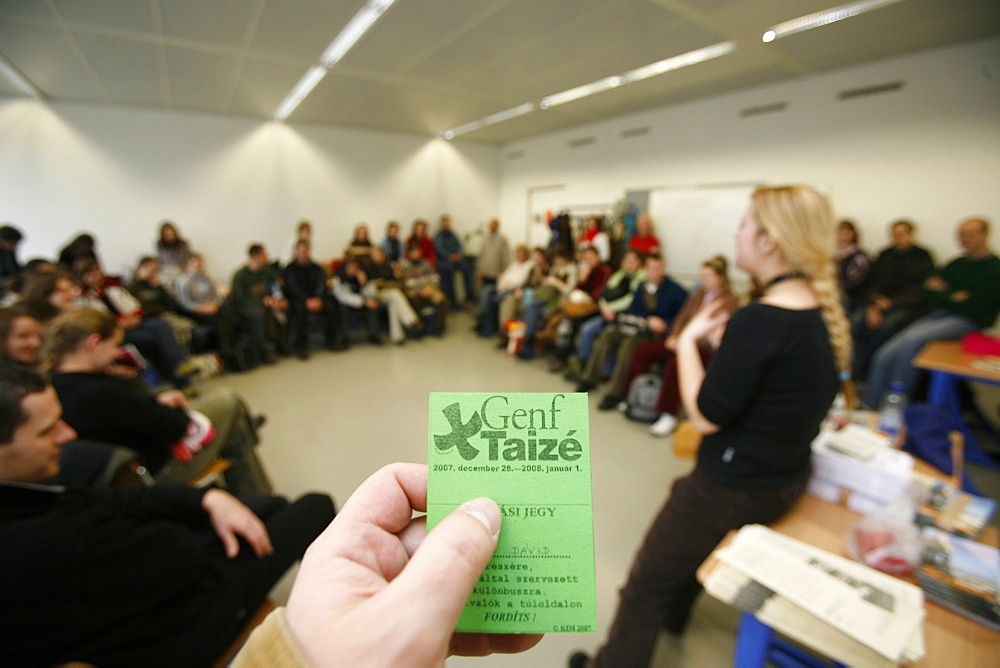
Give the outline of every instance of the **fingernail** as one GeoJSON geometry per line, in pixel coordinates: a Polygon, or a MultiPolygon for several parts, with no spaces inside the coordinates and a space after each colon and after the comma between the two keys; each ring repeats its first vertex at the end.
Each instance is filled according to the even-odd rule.
{"type": "Polygon", "coordinates": [[[501,515],[500,510],[496,503],[490,499],[486,498],[478,498],[465,503],[461,507],[462,511],[481,522],[494,538],[498,536],[501,523],[501,515]]]}

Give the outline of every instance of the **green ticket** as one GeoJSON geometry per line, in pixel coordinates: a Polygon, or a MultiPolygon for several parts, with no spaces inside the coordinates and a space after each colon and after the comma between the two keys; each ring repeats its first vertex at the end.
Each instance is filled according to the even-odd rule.
{"type": "Polygon", "coordinates": [[[496,552],[469,599],[456,627],[458,631],[504,633],[596,632],[596,602],[591,471],[587,394],[559,393],[434,393],[430,394],[429,435],[428,527],[433,527],[456,507],[473,497],[490,497],[500,505],[504,517],[496,552]]]}

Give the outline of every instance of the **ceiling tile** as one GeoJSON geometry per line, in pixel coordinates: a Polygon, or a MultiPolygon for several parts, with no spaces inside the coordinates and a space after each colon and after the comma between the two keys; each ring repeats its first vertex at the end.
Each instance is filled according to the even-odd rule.
{"type": "Polygon", "coordinates": [[[306,71],[299,67],[274,63],[248,60],[243,67],[228,111],[236,114],[269,118],[273,117],[281,102],[306,71]]]}
{"type": "Polygon", "coordinates": [[[257,32],[251,45],[252,50],[303,59],[307,64],[318,62],[320,54],[364,4],[364,0],[340,0],[333,2],[326,0],[270,0],[265,6],[257,32]]]}
{"type": "Polygon", "coordinates": [[[220,112],[227,111],[229,100],[225,98],[237,60],[231,57],[207,54],[185,49],[169,48],[165,49],[171,99],[174,105],[186,109],[220,112]]]}
{"type": "Polygon", "coordinates": [[[69,23],[78,23],[109,28],[148,33],[154,33],[154,26],[151,1],[123,0],[51,0],[60,16],[69,23]]]}
{"type": "Polygon", "coordinates": [[[46,3],[35,0],[6,0],[0,4],[0,17],[16,17],[40,19],[55,19],[55,16],[46,3]]]}
{"type": "Polygon", "coordinates": [[[158,47],[147,43],[121,39],[78,34],[76,39],[85,56],[110,96],[113,102],[127,104],[156,105],[164,102],[161,84],[161,76],[158,55],[158,47]]]}
{"type": "Polygon", "coordinates": [[[255,12],[256,2],[245,0],[170,0],[159,3],[164,36],[240,47],[245,36],[251,20],[255,12]]]}
{"type": "Polygon", "coordinates": [[[103,99],[103,92],[90,78],[74,52],[67,43],[63,34],[58,29],[39,27],[0,19],[0,42],[3,54],[31,81],[50,98],[54,100],[90,102],[103,99]]]}
{"type": "Polygon", "coordinates": [[[506,3],[493,0],[401,0],[393,5],[343,59],[345,65],[387,73],[411,69],[417,58],[426,58],[447,44],[450,36],[461,26],[483,14],[490,14],[506,3]]]}

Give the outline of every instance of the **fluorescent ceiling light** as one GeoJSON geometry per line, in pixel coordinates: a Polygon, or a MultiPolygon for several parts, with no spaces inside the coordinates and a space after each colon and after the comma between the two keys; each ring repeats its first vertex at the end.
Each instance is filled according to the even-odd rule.
{"type": "Polygon", "coordinates": [[[320,56],[320,63],[311,67],[282,102],[274,118],[278,121],[284,121],[325,76],[328,70],[340,60],[369,29],[376,20],[392,5],[395,0],[369,0],[326,48],[320,56]]]}
{"type": "Polygon", "coordinates": [[[598,81],[547,96],[540,101],[539,108],[545,109],[628,84],[729,54],[736,49],[736,44],[730,40],[676,56],[640,67],[620,75],[607,77],[598,81]]]}
{"type": "Polygon", "coordinates": [[[321,66],[317,65],[309,69],[286,97],[275,114],[275,119],[279,121],[284,121],[299,105],[302,101],[326,75],[327,69],[321,66]]]}
{"type": "Polygon", "coordinates": [[[480,119],[452,128],[441,133],[442,138],[450,140],[459,135],[474,131],[486,126],[512,119],[532,112],[535,108],[533,103],[528,102],[518,106],[495,113],[480,119]]]}
{"type": "Polygon", "coordinates": [[[735,42],[727,41],[670,58],[632,70],[624,74],[625,84],[645,79],[687,66],[702,62],[731,53],[737,48],[735,42]]]}
{"type": "MultiPolygon", "coordinates": [[[[666,59],[632,70],[621,75],[615,75],[544,97],[538,104],[538,108],[545,109],[628,84],[662,74],[667,72],[729,54],[736,49],[736,44],[730,40],[666,59]]],[[[452,128],[441,133],[442,137],[449,140],[462,134],[474,131],[491,124],[501,122],[534,111],[534,106],[531,102],[452,128]]]]}
{"type": "Polygon", "coordinates": [[[865,1],[847,4],[807,15],[778,24],[765,31],[761,38],[763,42],[770,42],[779,38],[856,16],[861,13],[899,2],[903,0],[863,0],[865,1]]]}
{"type": "Polygon", "coordinates": [[[29,96],[39,100],[44,100],[48,97],[30,81],[26,78],[24,74],[5,57],[0,54],[0,72],[11,84],[24,93],[29,96]]]}
{"type": "Polygon", "coordinates": [[[376,20],[392,5],[395,0],[369,0],[366,4],[352,19],[324,51],[320,60],[328,68],[337,63],[367,31],[376,20]]]}
{"type": "Polygon", "coordinates": [[[547,109],[553,106],[566,103],[620,86],[625,82],[622,76],[611,76],[603,79],[544,97],[539,104],[540,109],[547,109]]]}

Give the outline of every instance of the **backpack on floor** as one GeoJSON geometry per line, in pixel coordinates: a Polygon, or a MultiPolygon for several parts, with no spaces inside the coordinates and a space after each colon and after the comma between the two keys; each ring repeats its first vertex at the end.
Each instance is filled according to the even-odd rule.
{"type": "Polygon", "coordinates": [[[627,398],[628,407],[626,413],[629,418],[638,421],[652,423],[656,421],[659,415],[657,405],[662,383],[661,373],[645,373],[635,378],[630,385],[627,398]]]}
{"type": "Polygon", "coordinates": [[[231,355],[228,359],[224,360],[224,364],[227,370],[238,372],[242,372],[251,370],[257,367],[261,362],[260,356],[257,352],[252,340],[247,336],[242,334],[236,338],[233,346],[231,355]]]}

